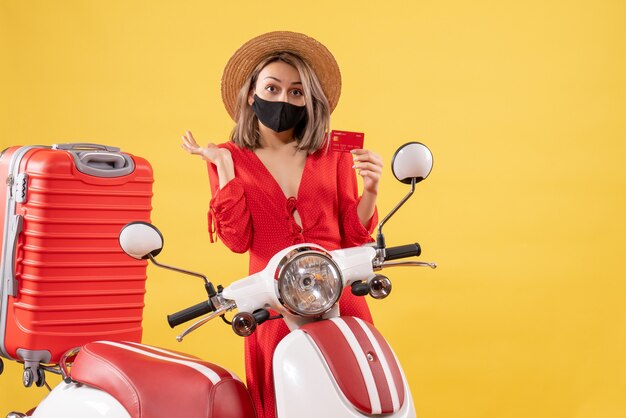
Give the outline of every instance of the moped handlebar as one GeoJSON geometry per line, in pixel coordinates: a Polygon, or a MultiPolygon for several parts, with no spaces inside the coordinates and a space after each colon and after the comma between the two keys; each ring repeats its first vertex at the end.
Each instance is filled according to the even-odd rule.
{"type": "Polygon", "coordinates": [[[415,256],[419,256],[421,253],[421,246],[417,243],[413,243],[415,244],[411,244],[393,247],[389,247],[385,249],[385,255],[384,260],[386,261],[412,257],[415,256]]]}
{"type": "Polygon", "coordinates": [[[212,306],[208,300],[205,300],[195,305],[180,311],[167,316],[167,321],[171,328],[201,316],[214,310],[212,306]]]}

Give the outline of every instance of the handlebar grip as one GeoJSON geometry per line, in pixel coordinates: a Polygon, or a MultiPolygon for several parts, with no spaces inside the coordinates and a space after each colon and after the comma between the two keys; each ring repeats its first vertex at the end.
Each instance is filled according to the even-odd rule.
{"type": "Polygon", "coordinates": [[[390,247],[385,250],[385,260],[392,260],[417,256],[421,255],[421,246],[417,243],[412,244],[404,245],[401,246],[390,247]]]}
{"type": "Polygon", "coordinates": [[[205,300],[195,305],[175,313],[167,316],[167,321],[171,328],[198,317],[202,315],[213,311],[213,310],[208,300],[205,300]]]}

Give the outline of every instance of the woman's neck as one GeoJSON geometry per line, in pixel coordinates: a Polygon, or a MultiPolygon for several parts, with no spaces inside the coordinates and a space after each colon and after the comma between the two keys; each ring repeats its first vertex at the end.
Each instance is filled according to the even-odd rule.
{"type": "Polygon", "coordinates": [[[280,132],[276,132],[266,127],[259,123],[260,142],[261,148],[268,149],[281,149],[287,146],[293,146],[295,141],[293,137],[294,130],[292,129],[285,131],[280,132]]]}

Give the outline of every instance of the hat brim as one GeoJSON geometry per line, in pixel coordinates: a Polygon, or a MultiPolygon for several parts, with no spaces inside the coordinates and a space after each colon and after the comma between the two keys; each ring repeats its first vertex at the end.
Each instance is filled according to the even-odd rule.
{"type": "Polygon", "coordinates": [[[250,40],[244,44],[235,52],[226,65],[221,79],[221,94],[225,107],[231,118],[235,119],[235,112],[237,97],[242,87],[252,72],[259,63],[270,55],[277,52],[289,52],[294,53],[306,61],[313,69],[328,100],[331,114],[337,105],[341,91],[341,76],[339,67],[334,57],[326,47],[316,40],[304,34],[286,31],[277,31],[260,35],[250,40]]]}

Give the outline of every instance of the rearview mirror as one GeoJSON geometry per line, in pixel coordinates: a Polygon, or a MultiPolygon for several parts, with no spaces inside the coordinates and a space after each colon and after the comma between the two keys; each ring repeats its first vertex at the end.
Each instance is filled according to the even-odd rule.
{"type": "Polygon", "coordinates": [[[431,151],[423,144],[419,142],[412,142],[402,145],[395,153],[392,160],[392,171],[395,177],[404,184],[411,184],[413,180],[417,183],[425,179],[431,172],[433,164],[433,157],[431,151]]]}
{"type": "Polygon", "coordinates": [[[411,185],[411,189],[408,193],[390,212],[378,225],[378,233],[376,239],[376,247],[383,250],[386,246],[382,229],[385,224],[397,211],[413,194],[415,190],[415,185],[425,179],[430,174],[433,164],[433,157],[431,152],[427,146],[419,142],[409,142],[397,149],[392,159],[392,171],[394,175],[400,182],[411,185]]]}
{"type": "Polygon", "coordinates": [[[147,259],[151,256],[154,257],[160,253],[163,247],[163,237],[159,230],[154,226],[146,222],[136,221],[125,225],[120,232],[119,237],[119,242],[121,247],[126,254],[137,259],[147,259]]]}

